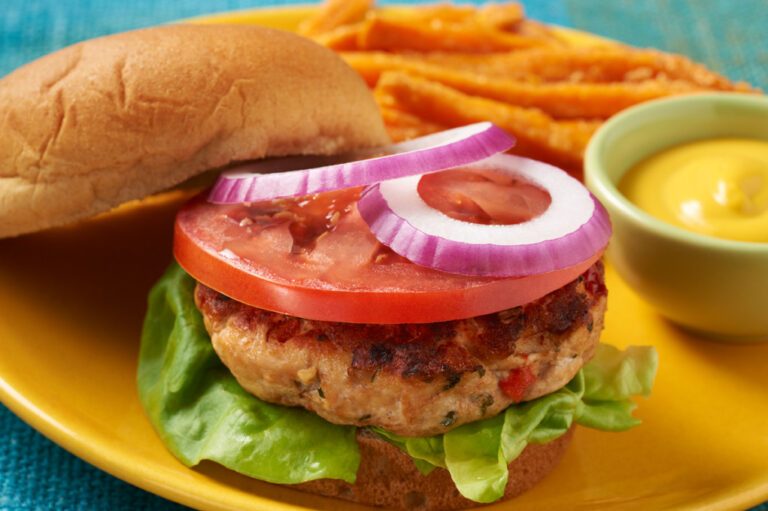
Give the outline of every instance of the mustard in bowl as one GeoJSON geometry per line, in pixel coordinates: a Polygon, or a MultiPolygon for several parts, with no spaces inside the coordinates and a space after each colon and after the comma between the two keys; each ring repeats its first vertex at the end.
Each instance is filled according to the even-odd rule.
{"type": "Polygon", "coordinates": [[[764,96],[727,93],[681,96],[649,102],[629,109],[613,117],[600,128],[588,145],[585,157],[585,178],[588,186],[609,211],[614,227],[614,234],[607,253],[608,259],[622,277],[663,315],[683,327],[721,340],[741,342],[768,341],[768,224],[764,223],[768,217],[768,98],[764,96]],[[665,161],[663,165],[653,165],[653,159],[665,161]]]}

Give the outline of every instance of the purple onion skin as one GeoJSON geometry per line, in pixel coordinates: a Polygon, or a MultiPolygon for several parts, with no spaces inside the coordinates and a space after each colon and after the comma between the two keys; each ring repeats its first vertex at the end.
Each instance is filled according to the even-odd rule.
{"type": "MultiPolygon", "coordinates": [[[[442,170],[475,162],[507,150],[514,145],[515,139],[500,128],[490,123],[478,123],[430,135],[399,144],[345,155],[350,161],[311,168],[305,166],[313,162],[312,158],[304,157],[290,159],[305,167],[295,170],[280,169],[279,162],[267,161],[245,165],[250,172],[241,176],[229,176],[223,173],[214,185],[208,197],[209,202],[221,204],[251,202],[311,194],[373,184],[385,180],[442,170]],[[365,159],[357,159],[363,156],[391,153],[395,154],[365,159]],[[466,132],[463,138],[453,139],[462,130],[466,132]],[[259,173],[260,169],[271,172],[283,170],[277,173],[259,173]]],[[[327,163],[329,157],[316,157],[316,162],[327,163]]]]}
{"type": "MultiPolygon", "coordinates": [[[[415,228],[405,219],[394,213],[381,193],[377,184],[365,188],[358,203],[359,213],[378,240],[395,252],[416,264],[451,273],[475,276],[508,277],[519,277],[550,272],[575,265],[586,260],[605,247],[612,233],[612,228],[607,211],[595,197],[590,194],[594,207],[592,216],[576,230],[559,238],[521,245],[469,244],[427,234],[415,228]]],[[[467,222],[467,228],[472,228],[472,224],[467,222]]]]}

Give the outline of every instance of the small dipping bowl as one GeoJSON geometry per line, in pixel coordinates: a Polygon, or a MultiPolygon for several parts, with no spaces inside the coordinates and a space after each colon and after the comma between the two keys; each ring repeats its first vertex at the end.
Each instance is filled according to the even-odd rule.
{"type": "Polygon", "coordinates": [[[664,316],[688,330],[724,341],[737,342],[753,342],[768,341],[768,244],[726,240],[694,233],[661,221],[640,209],[620,193],[617,186],[625,172],[647,157],[670,147],[697,140],[724,137],[739,137],[768,140],[768,97],[733,93],[718,93],[680,96],[645,103],[629,109],[609,119],[591,139],[585,154],[585,178],[587,185],[608,210],[615,229],[607,253],[608,260],[627,283],[664,316]]]}

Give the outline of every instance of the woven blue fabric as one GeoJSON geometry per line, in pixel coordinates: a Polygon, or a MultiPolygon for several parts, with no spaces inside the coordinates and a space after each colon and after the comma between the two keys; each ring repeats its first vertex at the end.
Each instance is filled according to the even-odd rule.
{"type": "MultiPolygon", "coordinates": [[[[570,26],[617,39],[639,47],[653,47],[685,54],[733,79],[746,81],[763,89],[768,89],[768,48],[763,39],[768,17],[765,0],[665,0],[525,0],[524,4],[529,17],[564,26],[570,26]]],[[[184,508],[131,486],[85,463],[49,441],[0,405],[0,511],[23,510],[99,510],[122,511],[153,510],[170,511],[184,508]]],[[[162,23],[211,12],[272,5],[288,5],[296,0],[133,0],[129,2],[97,0],[0,0],[0,77],[26,62],[61,47],[95,36],[162,23]]],[[[752,511],[768,511],[765,503],[752,511]]],[[[402,0],[396,3],[422,3],[402,0]]]]}

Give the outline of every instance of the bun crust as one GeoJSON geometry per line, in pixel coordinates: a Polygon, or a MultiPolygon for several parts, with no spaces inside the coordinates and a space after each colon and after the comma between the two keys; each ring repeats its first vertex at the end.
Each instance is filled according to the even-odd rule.
{"type": "Polygon", "coordinates": [[[151,28],[104,37],[73,45],[32,62],[0,80],[0,238],[12,236],[79,220],[172,186],[205,170],[221,167],[235,161],[294,154],[330,154],[388,143],[379,111],[362,79],[330,50],[288,32],[256,26],[182,25],[151,28]]]}
{"type": "MultiPolygon", "coordinates": [[[[357,439],[361,453],[361,462],[355,483],[351,484],[340,480],[323,479],[290,486],[303,491],[351,501],[363,504],[403,510],[432,511],[446,511],[476,507],[480,505],[461,496],[453,483],[447,470],[438,467],[425,476],[416,468],[411,458],[396,447],[368,431],[358,428],[357,439]]],[[[509,464],[509,477],[504,495],[498,502],[510,499],[528,490],[547,475],[559,462],[572,439],[574,426],[567,433],[547,444],[527,446],[518,457],[509,464]]]]}

